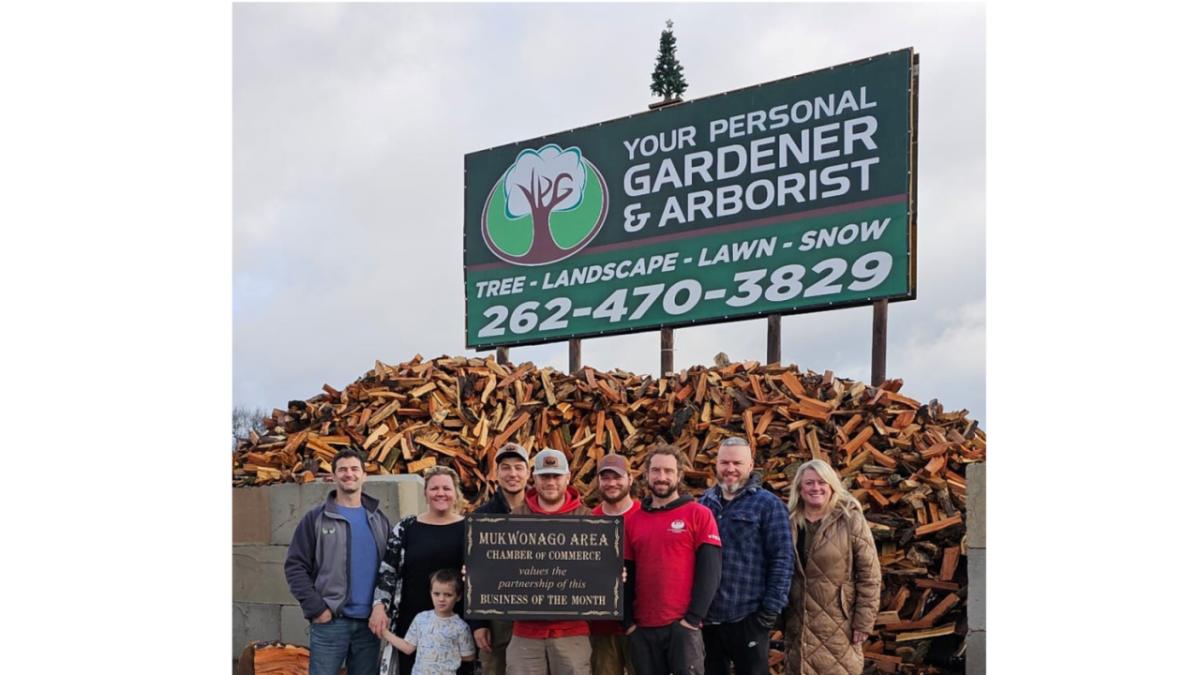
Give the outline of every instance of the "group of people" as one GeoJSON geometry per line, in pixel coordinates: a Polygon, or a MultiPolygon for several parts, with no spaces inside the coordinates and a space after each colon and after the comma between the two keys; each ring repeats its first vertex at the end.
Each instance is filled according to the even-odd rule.
{"type": "Polygon", "coordinates": [[[484,675],[728,675],[766,675],[771,633],[783,619],[786,673],[790,675],[858,675],[863,669],[862,646],[873,626],[879,605],[880,569],[873,539],[857,500],[844,489],[836,472],[823,460],[806,461],[796,472],[787,504],[764,488],[748,442],[730,437],[719,446],[715,470],[717,484],[696,499],[679,489],[690,461],[681,450],[665,443],[650,449],[641,472],[649,496],[639,502],[632,497],[633,478],[625,456],[607,454],[596,464],[601,503],[589,509],[571,484],[570,463],[561,451],[544,448],[531,459],[526,449],[512,442],[500,447],[495,457],[496,493],[474,513],[622,516],[625,533],[625,604],[622,621],[462,621],[462,579],[465,528],[459,479],[453,468],[434,466],[425,473],[426,511],[391,526],[374,498],[362,493],[363,459],[351,449],[340,452],[333,461],[335,489],[299,523],[284,565],[288,583],[310,624],[310,675],[336,675],[344,661],[347,675],[365,675],[377,668],[380,675],[470,675],[477,654],[484,675]]]}

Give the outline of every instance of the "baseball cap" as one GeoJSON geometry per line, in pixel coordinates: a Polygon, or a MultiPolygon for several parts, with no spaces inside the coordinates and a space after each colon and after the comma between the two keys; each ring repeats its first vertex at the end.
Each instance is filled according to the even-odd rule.
{"type": "Polygon", "coordinates": [[[623,476],[629,476],[628,462],[624,456],[616,454],[609,454],[602,457],[597,464],[597,476],[602,472],[606,470],[614,471],[623,476]]]}
{"type": "Polygon", "coordinates": [[[515,443],[507,443],[499,449],[495,457],[495,461],[497,464],[506,456],[514,455],[519,457],[527,463],[529,462],[529,455],[525,448],[515,443]]]}
{"type": "Polygon", "coordinates": [[[533,475],[568,474],[568,466],[566,457],[564,453],[558,450],[550,449],[544,449],[535,455],[533,475]]]}

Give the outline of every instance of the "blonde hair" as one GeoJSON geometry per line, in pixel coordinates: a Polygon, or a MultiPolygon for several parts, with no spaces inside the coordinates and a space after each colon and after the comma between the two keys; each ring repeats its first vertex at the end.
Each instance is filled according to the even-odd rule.
{"type": "Polygon", "coordinates": [[[818,459],[813,459],[803,464],[798,468],[792,481],[788,503],[789,516],[792,523],[797,524],[802,523],[804,516],[804,506],[801,496],[800,482],[805,471],[812,470],[830,487],[831,495],[822,516],[826,516],[833,512],[839,504],[845,504],[844,508],[861,510],[861,506],[858,502],[842,485],[841,478],[833,468],[825,461],[818,459]]]}
{"type": "Polygon", "coordinates": [[[455,514],[462,510],[464,500],[459,476],[457,472],[451,467],[440,465],[436,465],[428,468],[423,474],[424,486],[426,489],[431,479],[436,476],[447,476],[451,478],[452,484],[456,498],[453,510],[455,514]]]}

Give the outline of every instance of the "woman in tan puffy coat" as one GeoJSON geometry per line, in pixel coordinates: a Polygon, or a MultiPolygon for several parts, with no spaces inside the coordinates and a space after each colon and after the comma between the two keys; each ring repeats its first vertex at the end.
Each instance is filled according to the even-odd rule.
{"type": "Polygon", "coordinates": [[[795,475],[788,504],[796,555],[796,565],[785,613],[785,673],[789,675],[861,675],[864,665],[862,647],[874,623],[879,606],[881,573],[874,541],[858,501],[844,489],[836,472],[825,461],[813,460],[802,465],[795,475]]]}

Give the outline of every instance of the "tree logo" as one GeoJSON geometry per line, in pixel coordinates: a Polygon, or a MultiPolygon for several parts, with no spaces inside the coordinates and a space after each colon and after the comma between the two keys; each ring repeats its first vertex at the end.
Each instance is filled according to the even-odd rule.
{"type": "Polygon", "coordinates": [[[498,258],[516,265],[538,266],[564,260],[582,249],[600,232],[607,214],[610,198],[606,182],[594,165],[575,146],[564,150],[555,144],[548,144],[537,150],[523,149],[490,193],[483,211],[482,232],[486,245],[498,258]]]}

